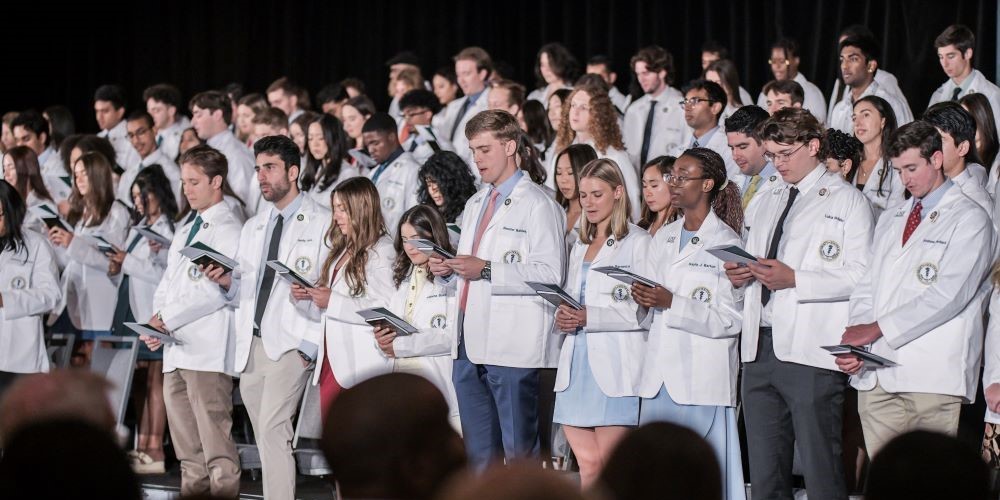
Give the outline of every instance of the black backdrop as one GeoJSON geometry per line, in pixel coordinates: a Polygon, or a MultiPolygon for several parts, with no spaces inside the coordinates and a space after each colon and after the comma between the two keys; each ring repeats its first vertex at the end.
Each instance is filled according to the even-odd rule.
{"type": "Polygon", "coordinates": [[[502,2],[451,0],[398,1],[380,0],[305,2],[268,0],[137,2],[125,4],[78,2],[71,4],[7,2],[1,15],[4,65],[0,111],[64,104],[73,109],[79,131],[96,130],[90,100],[96,86],[114,81],[125,86],[132,106],[140,105],[142,88],[161,81],[176,83],[185,95],[238,80],[250,91],[262,91],[276,76],[289,75],[313,92],[325,83],[354,75],[364,80],[377,104],[387,104],[385,59],[407,47],[421,56],[425,77],[465,45],[479,45],[513,66],[516,78],[533,88],[535,52],[544,42],[562,41],[582,60],[601,52],[616,60],[620,88],[628,88],[628,58],[642,45],[658,43],[674,53],[678,82],[687,81],[700,73],[700,44],[713,37],[728,46],[740,70],[742,83],[754,96],[771,75],[766,63],[769,43],[781,35],[798,39],[802,54],[801,71],[828,94],[837,71],[836,36],[841,28],[854,22],[868,25],[882,41],[883,67],[895,73],[916,114],[922,111],[932,91],[946,79],[937,62],[933,39],[947,25],[960,21],[977,33],[976,66],[991,79],[995,77],[997,0],[688,0],[660,1],[588,0],[545,1],[507,0],[502,2]]]}

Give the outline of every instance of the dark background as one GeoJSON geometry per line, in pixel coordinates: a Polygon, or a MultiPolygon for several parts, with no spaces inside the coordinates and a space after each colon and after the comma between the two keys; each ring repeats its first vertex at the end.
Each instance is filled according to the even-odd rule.
{"type": "Polygon", "coordinates": [[[930,95],[946,78],[937,62],[933,40],[949,23],[966,23],[977,34],[976,65],[990,80],[995,78],[997,0],[715,0],[659,1],[590,0],[544,1],[508,0],[498,2],[451,0],[402,1],[380,0],[309,2],[255,0],[136,2],[124,4],[80,2],[71,5],[7,2],[1,12],[4,66],[0,111],[64,104],[73,109],[79,131],[95,131],[91,100],[97,85],[114,82],[125,86],[131,106],[140,106],[142,88],[163,81],[175,83],[186,96],[233,81],[242,82],[248,91],[262,91],[273,79],[286,74],[315,93],[323,84],[351,76],[362,78],[379,107],[387,105],[385,60],[400,50],[411,49],[421,57],[425,78],[466,45],[481,45],[496,59],[512,64],[517,80],[535,88],[533,68],[537,49],[546,42],[559,41],[567,45],[582,63],[590,56],[602,52],[616,60],[620,89],[627,90],[630,75],[627,61],[639,47],[656,42],[673,53],[677,65],[676,86],[700,75],[700,44],[711,37],[727,45],[740,71],[742,83],[754,97],[771,76],[767,64],[770,43],[781,35],[796,38],[801,46],[801,71],[828,96],[837,70],[836,37],[840,29],[855,22],[868,25],[884,46],[882,66],[896,74],[917,116],[923,110],[930,95]]]}

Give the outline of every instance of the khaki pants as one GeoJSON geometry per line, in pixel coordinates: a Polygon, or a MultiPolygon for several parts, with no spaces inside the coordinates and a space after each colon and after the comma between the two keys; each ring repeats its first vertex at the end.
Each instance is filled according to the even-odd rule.
{"type": "Polygon", "coordinates": [[[233,380],[228,374],[177,369],[164,374],[163,392],[171,436],[176,454],[180,462],[182,475],[181,496],[208,495],[224,498],[238,498],[241,472],[237,450],[231,436],[232,420],[232,398],[233,380]]]}
{"type": "Polygon", "coordinates": [[[962,398],[958,396],[924,393],[888,393],[878,384],[870,391],[859,391],[858,409],[863,429],[865,444],[870,457],[874,457],[881,448],[895,437],[906,432],[919,429],[939,432],[953,436],[957,433],[962,398]]]}
{"type": "Polygon", "coordinates": [[[301,358],[296,351],[285,352],[276,362],[268,358],[260,338],[253,337],[250,355],[246,368],[241,376],[240,391],[251,421],[262,464],[264,498],[271,500],[294,500],[296,469],[291,443],[293,436],[292,420],[297,410],[307,379],[307,371],[301,358]]]}

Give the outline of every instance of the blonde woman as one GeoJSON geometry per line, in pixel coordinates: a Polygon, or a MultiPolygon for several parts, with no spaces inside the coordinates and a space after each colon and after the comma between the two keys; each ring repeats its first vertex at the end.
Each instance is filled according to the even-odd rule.
{"type": "Polygon", "coordinates": [[[613,160],[599,159],[587,164],[580,173],[579,199],[584,211],[578,241],[572,246],[568,265],[567,290],[577,296],[584,309],[576,310],[564,305],[557,309],[555,320],[558,330],[566,334],[562,344],[555,387],[557,393],[553,421],[561,424],[579,463],[582,485],[585,489],[592,484],[615,445],[631,427],[638,424],[639,409],[638,386],[647,336],[637,319],[638,306],[623,283],[593,269],[599,267],[612,266],[633,271],[644,269],[650,242],[649,234],[628,222],[631,209],[620,168],[613,160]]]}

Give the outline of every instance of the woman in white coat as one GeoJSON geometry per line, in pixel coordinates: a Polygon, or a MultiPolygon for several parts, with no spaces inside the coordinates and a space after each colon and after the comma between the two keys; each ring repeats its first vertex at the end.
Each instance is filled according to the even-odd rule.
{"type": "Polygon", "coordinates": [[[591,146],[584,144],[575,144],[563,149],[555,159],[555,184],[557,189],[555,199],[562,206],[566,213],[566,238],[568,246],[575,241],[583,218],[583,211],[579,197],[579,176],[584,167],[592,161],[597,159],[597,154],[591,146]]]}
{"type": "MultiPolygon", "coordinates": [[[[145,238],[136,228],[146,228],[172,241],[174,233],[174,220],[177,216],[176,198],[170,187],[171,183],[159,166],[154,165],[141,170],[133,181],[131,192],[137,217],[136,224],[129,232],[125,249],[117,248],[109,257],[110,263],[108,273],[119,285],[112,330],[115,335],[124,336],[137,335],[123,324],[151,318],[154,312],[153,305],[155,293],[167,267],[169,245],[164,246],[154,240],[145,238]]],[[[163,350],[153,351],[143,342],[139,350],[137,368],[145,374],[143,387],[133,387],[133,400],[140,413],[136,448],[130,456],[137,473],[164,473],[163,435],[166,423],[166,409],[163,397],[163,350]]]]}
{"type": "Polygon", "coordinates": [[[74,188],[69,200],[70,208],[67,219],[74,227],[73,233],[55,226],[49,230],[49,238],[54,245],[66,248],[69,260],[63,275],[63,281],[66,309],[74,327],[82,331],[83,345],[81,350],[89,363],[89,348],[92,340],[97,336],[110,335],[117,294],[117,283],[108,275],[109,261],[107,255],[98,249],[99,237],[117,248],[122,247],[130,221],[130,212],[124,204],[115,200],[111,162],[103,155],[96,152],[85,153],[73,164],[74,188]]]}
{"type": "Polygon", "coordinates": [[[321,205],[330,209],[331,191],[344,180],[361,175],[359,168],[348,161],[349,139],[340,120],[331,115],[324,114],[321,118],[312,122],[308,126],[306,138],[307,143],[305,163],[302,167],[300,182],[301,191],[306,193],[321,205]]]}
{"type": "Polygon", "coordinates": [[[454,289],[434,280],[428,266],[429,257],[407,242],[417,238],[431,241],[447,251],[454,252],[444,220],[438,211],[426,205],[416,205],[403,214],[395,239],[394,247],[397,254],[393,268],[393,282],[396,288],[389,302],[389,310],[420,330],[416,333],[399,337],[393,329],[383,326],[375,328],[374,333],[379,347],[387,357],[393,359],[393,372],[407,372],[423,376],[435,384],[447,400],[450,410],[449,418],[455,429],[462,432],[452,374],[453,323],[456,319],[454,289]]]}
{"type": "Polygon", "coordinates": [[[319,285],[309,289],[296,285],[292,286],[291,296],[299,303],[310,300],[310,315],[322,311],[325,345],[319,348],[313,380],[320,385],[321,409],[325,412],[342,388],[349,388],[368,378],[392,371],[394,362],[382,353],[374,339],[372,327],[356,312],[363,309],[387,306],[393,292],[392,273],[395,252],[381,213],[379,195],[373,183],[365,177],[356,177],[346,181],[332,191],[333,221],[326,237],[330,245],[330,251],[323,268],[319,285]]]}
{"type": "Polygon", "coordinates": [[[659,230],[675,220],[679,215],[678,210],[672,205],[669,187],[665,179],[672,172],[672,168],[676,158],[668,155],[663,155],[650,160],[644,167],[642,173],[642,198],[643,204],[640,218],[637,225],[648,232],[653,238],[659,230]]]}
{"type": "Polygon", "coordinates": [[[18,146],[4,153],[2,162],[4,179],[16,189],[24,202],[27,208],[24,218],[25,227],[42,234],[47,233],[47,228],[42,219],[41,212],[54,216],[58,215],[57,204],[48,190],[41,175],[37,157],[33,150],[25,146],[18,146]]]}
{"type": "Polygon", "coordinates": [[[652,288],[637,284],[631,290],[650,329],[648,346],[639,393],[643,397],[640,423],[665,421],[689,427],[707,440],[716,451],[724,480],[723,499],[745,499],[739,439],[736,424],[736,385],[738,370],[738,337],[741,327],[740,299],[727,278],[721,261],[707,252],[709,248],[721,245],[742,245],[738,233],[743,217],[739,188],[728,181],[724,159],[708,148],[692,148],[678,157],[668,178],[674,206],[683,211],[684,216],[659,231],[651,246],[662,250],[649,264],[650,278],[664,285],[652,288]]]}
{"type": "Polygon", "coordinates": [[[598,159],[586,165],[580,175],[579,192],[585,215],[577,242],[573,245],[568,264],[567,291],[578,298],[584,309],[576,310],[564,305],[558,308],[555,319],[558,330],[567,334],[562,343],[555,386],[556,400],[553,421],[561,424],[579,463],[582,486],[586,489],[593,483],[614,447],[630,427],[638,424],[639,414],[638,386],[647,336],[637,320],[637,304],[633,301],[627,285],[595,270],[599,267],[612,266],[635,272],[645,266],[650,238],[646,232],[628,222],[630,207],[619,168],[613,161],[598,159]]]}
{"type": "Polygon", "coordinates": [[[853,133],[864,145],[864,158],[856,168],[853,183],[870,201],[877,220],[882,212],[903,202],[905,188],[898,175],[892,167],[885,152],[891,136],[895,133],[897,126],[895,113],[887,101],[877,96],[866,96],[855,102],[853,117],[853,133]]]}
{"type": "Polygon", "coordinates": [[[43,337],[43,320],[45,313],[56,307],[61,298],[58,271],[51,247],[42,235],[23,228],[26,206],[15,188],[5,181],[0,181],[0,395],[16,377],[22,374],[44,372],[50,368],[43,337]]]}

